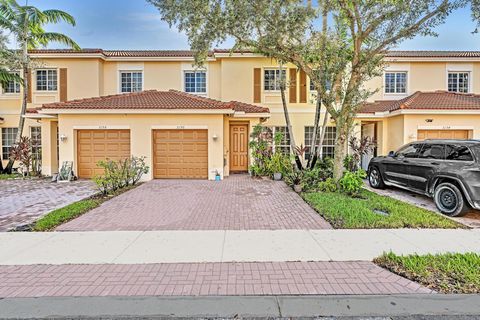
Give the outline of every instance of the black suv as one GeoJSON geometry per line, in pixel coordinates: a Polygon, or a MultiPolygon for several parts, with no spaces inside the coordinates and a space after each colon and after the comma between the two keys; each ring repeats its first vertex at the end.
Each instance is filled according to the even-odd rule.
{"type": "Polygon", "coordinates": [[[461,216],[468,212],[471,208],[480,209],[480,140],[425,140],[405,145],[396,152],[391,151],[388,156],[376,157],[370,161],[368,171],[368,178],[370,186],[374,188],[382,188],[386,186],[395,186],[426,195],[433,198],[438,209],[443,213],[449,216],[461,216]]]}

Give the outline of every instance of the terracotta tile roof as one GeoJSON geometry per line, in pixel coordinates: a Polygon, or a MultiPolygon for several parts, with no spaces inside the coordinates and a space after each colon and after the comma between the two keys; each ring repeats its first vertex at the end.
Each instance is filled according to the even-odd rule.
{"type": "MultiPolygon", "coordinates": [[[[186,57],[190,58],[194,56],[194,51],[190,50],[105,50],[98,48],[87,48],[76,51],[71,49],[37,49],[28,51],[32,54],[100,54],[106,57],[177,57],[179,58],[186,57]]],[[[386,53],[387,57],[396,58],[480,58],[480,51],[407,51],[393,50],[386,53]]],[[[221,49],[215,49],[209,52],[209,56],[211,57],[215,55],[215,53],[253,53],[253,50],[241,50],[221,49]]]]}
{"type": "Polygon", "coordinates": [[[401,100],[387,101],[378,101],[371,103],[367,103],[361,108],[360,113],[389,112],[402,109],[431,110],[480,110],[480,95],[448,92],[444,91],[426,92],[419,91],[401,100]]]}
{"type": "MultiPolygon", "coordinates": [[[[67,49],[41,49],[29,50],[29,53],[34,54],[100,54],[106,57],[180,57],[194,57],[194,52],[190,50],[106,50],[95,48],[92,49],[83,49],[79,50],[67,49]]],[[[209,52],[209,56],[212,56],[212,52],[209,52]]]]}
{"type": "Polygon", "coordinates": [[[396,57],[417,58],[480,58],[480,51],[402,51],[392,50],[385,55],[388,57],[396,57]]]}
{"type": "Polygon", "coordinates": [[[199,110],[222,110],[243,111],[249,113],[268,113],[269,109],[267,108],[235,101],[229,102],[224,102],[196,95],[174,90],[164,91],[148,90],[140,92],[120,94],[82,99],[46,104],[42,105],[42,109],[124,109],[132,109],[143,110],[141,109],[160,110],[190,109],[199,110]]]}

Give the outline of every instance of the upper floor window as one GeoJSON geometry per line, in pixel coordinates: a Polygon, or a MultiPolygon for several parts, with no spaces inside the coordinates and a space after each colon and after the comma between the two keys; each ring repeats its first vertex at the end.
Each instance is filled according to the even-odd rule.
{"type": "Polygon", "coordinates": [[[143,73],[139,71],[121,71],[120,75],[121,79],[121,89],[120,87],[122,93],[135,92],[137,92],[142,91],[143,87],[143,73]]]}
{"type": "Polygon", "coordinates": [[[206,93],[206,72],[204,71],[186,71],[184,75],[185,85],[185,92],[190,93],[206,93]]]}
{"type": "Polygon", "coordinates": [[[57,74],[57,70],[53,69],[47,69],[43,70],[37,70],[36,73],[36,90],[39,91],[56,91],[57,89],[57,85],[58,79],[57,74]]]}
{"type": "Polygon", "coordinates": [[[469,72],[449,72],[448,75],[448,90],[449,92],[453,92],[468,93],[469,91],[469,72]]]}
{"type": "Polygon", "coordinates": [[[280,90],[281,80],[280,74],[281,74],[284,81],[286,78],[286,70],[283,69],[281,73],[280,72],[280,70],[276,69],[267,69],[265,70],[264,71],[264,90],[267,91],[278,91],[280,90]]]}
{"type": "Polygon", "coordinates": [[[399,93],[406,93],[407,85],[407,73],[405,72],[386,72],[385,75],[385,93],[389,94],[394,93],[392,94],[399,93]]]}
{"type": "Polygon", "coordinates": [[[13,146],[14,146],[16,137],[18,130],[18,128],[2,128],[2,138],[1,136],[2,144],[2,154],[3,160],[6,160],[10,158],[10,151],[13,146]]]}
{"type": "MultiPolygon", "coordinates": [[[[10,80],[12,81],[8,81],[3,88],[3,93],[12,94],[16,94],[20,93],[20,85],[19,81],[15,80],[10,80]]],[[[12,74],[14,74],[18,76],[19,74],[20,73],[16,72],[12,74]]]]}

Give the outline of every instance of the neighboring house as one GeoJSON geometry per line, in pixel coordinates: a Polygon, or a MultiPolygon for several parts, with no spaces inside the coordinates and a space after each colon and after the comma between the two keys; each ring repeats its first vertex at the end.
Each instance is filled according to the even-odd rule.
{"type": "MultiPolygon", "coordinates": [[[[64,50],[35,50],[30,53],[42,66],[31,72],[31,89],[29,93],[29,111],[24,134],[41,141],[42,168],[44,175],[56,172],[61,161],[73,161],[76,173],[81,177],[90,177],[96,173],[95,164],[100,159],[125,157],[129,155],[144,156],[152,169],[149,178],[213,178],[217,172],[223,176],[248,170],[248,136],[253,126],[260,123],[275,132],[286,133],[278,80],[281,75],[274,60],[251,53],[232,53],[227,50],[215,50],[210,53],[204,68],[193,68],[193,55],[191,51],[113,51],[97,49],[85,49],[80,51],[64,50]]],[[[480,52],[391,51],[386,57],[388,63],[383,76],[369,82],[367,86],[380,89],[358,115],[354,135],[369,135],[378,142],[377,154],[385,154],[408,142],[428,138],[480,138],[480,95],[480,56],[480,52]]],[[[296,144],[309,146],[314,114],[315,94],[308,78],[292,66],[288,66],[283,74],[288,80],[287,96],[296,144]]],[[[0,120],[2,154],[4,161],[15,136],[20,106],[20,85],[11,82],[0,94],[0,120]]],[[[321,153],[325,156],[333,156],[335,136],[334,123],[329,123],[321,153]]],[[[280,144],[274,147],[289,151],[289,142],[285,135],[280,144]]]]}

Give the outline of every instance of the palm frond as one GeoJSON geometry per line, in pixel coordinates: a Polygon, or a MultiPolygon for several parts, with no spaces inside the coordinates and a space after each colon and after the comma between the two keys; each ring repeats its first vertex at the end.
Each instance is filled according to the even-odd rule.
{"type": "Polygon", "coordinates": [[[44,10],[43,13],[49,23],[58,23],[63,21],[73,26],[77,25],[76,24],[75,18],[71,15],[66,12],[59,10],[54,9],[50,9],[48,10],[44,10]]]}
{"type": "Polygon", "coordinates": [[[8,82],[12,81],[16,81],[20,83],[23,83],[23,79],[21,77],[18,73],[13,73],[10,71],[4,68],[0,67],[0,85],[4,86],[8,84],[8,82]]]}
{"type": "Polygon", "coordinates": [[[72,39],[64,34],[52,32],[44,32],[46,33],[36,34],[35,37],[38,42],[39,43],[44,46],[51,42],[56,42],[67,46],[76,50],[80,50],[80,46],[72,39]]]}

